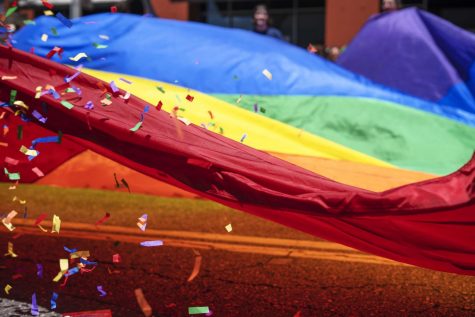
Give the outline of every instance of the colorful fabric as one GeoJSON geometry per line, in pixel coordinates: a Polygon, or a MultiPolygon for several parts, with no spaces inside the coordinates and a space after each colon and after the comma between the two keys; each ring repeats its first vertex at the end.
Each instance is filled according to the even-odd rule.
{"type": "Polygon", "coordinates": [[[353,40],[339,59],[338,64],[350,70],[365,76],[370,79],[396,89],[402,92],[428,100],[464,113],[475,114],[475,35],[460,28],[432,14],[416,8],[410,8],[399,11],[375,16],[371,18],[353,40]]]}
{"type": "MultiPolygon", "coordinates": [[[[18,126],[20,114],[24,123],[36,127],[29,139],[61,132],[62,143],[90,149],[143,173],[224,204],[345,245],[398,261],[429,268],[455,273],[475,275],[475,231],[472,225],[475,221],[475,157],[458,171],[448,176],[400,187],[379,194],[335,182],[193,124],[150,106],[134,96],[124,100],[125,91],[117,90],[89,75],[79,74],[70,83],[63,80],[74,75],[77,70],[19,51],[0,47],[0,71],[17,79],[0,81],[0,100],[6,100],[4,120],[13,130],[18,126]],[[49,92],[36,100],[36,87],[51,85],[59,96],[49,92]],[[33,110],[43,114],[46,106],[48,119],[43,123],[33,118],[33,110]],[[95,105],[93,110],[85,108],[90,102],[95,105]],[[143,122],[137,130],[132,129],[139,122],[143,122]],[[65,107],[64,100],[74,107],[65,107]]],[[[18,149],[25,140],[18,140],[16,134],[8,133],[1,140],[8,143],[7,152],[10,158],[25,161],[24,165],[13,165],[8,171],[24,175],[33,166],[44,168],[43,164],[53,166],[51,162],[37,160],[43,156],[48,158],[64,154],[48,151],[47,143],[38,145],[39,154],[30,161],[24,153],[10,149],[18,149]]],[[[5,151],[1,151],[0,160],[5,161],[5,151]]]]}
{"type": "MultiPolygon", "coordinates": [[[[226,102],[226,116],[220,118],[225,133],[233,129],[231,137],[239,140],[247,133],[244,143],[266,151],[288,153],[361,162],[362,157],[370,158],[373,164],[390,166],[441,175],[451,173],[469,159],[475,146],[475,115],[462,109],[435,104],[387,89],[289,44],[245,31],[222,28],[196,23],[173,21],[122,14],[100,14],[73,20],[74,26],[69,29],[54,18],[42,17],[36,20],[36,24],[25,27],[14,36],[15,46],[28,52],[32,47],[37,55],[45,56],[56,46],[64,49],[62,59],[54,54],[54,60],[73,65],[84,64],[85,67],[114,73],[95,73],[94,76],[125,85],[117,79],[126,75],[139,76],[144,89],[135,89],[135,94],[142,97],[156,93],[155,103],[161,94],[155,86],[163,86],[163,82],[176,85],[165,91],[168,99],[175,96],[174,89],[191,88],[226,102]],[[283,137],[280,132],[282,125],[270,124],[263,130],[259,128],[263,117],[271,118],[333,145],[337,145],[359,155],[336,154],[325,147],[307,144],[301,139],[283,137]],[[243,122],[236,124],[231,114],[237,112],[233,108],[243,108],[259,114],[245,123],[251,126],[249,130],[236,132],[243,122]],[[47,42],[41,40],[42,34],[49,34],[51,27],[56,27],[58,35],[49,37],[47,42]],[[87,57],[79,58],[81,53],[85,53],[87,57]],[[270,125],[279,128],[269,130],[270,125]]],[[[208,97],[207,102],[209,107],[219,104],[224,107],[224,103],[208,97]]],[[[170,107],[175,105],[166,103],[170,107]]]]}

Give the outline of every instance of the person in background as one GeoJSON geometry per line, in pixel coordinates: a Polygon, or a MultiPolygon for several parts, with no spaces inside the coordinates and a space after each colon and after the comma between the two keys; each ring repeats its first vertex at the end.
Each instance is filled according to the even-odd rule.
{"type": "Polygon", "coordinates": [[[401,7],[401,1],[399,0],[382,0],[381,5],[381,12],[391,12],[399,10],[401,7]]]}
{"type": "Polygon", "coordinates": [[[279,30],[275,28],[270,26],[271,23],[267,8],[265,5],[257,5],[254,10],[253,21],[254,27],[253,31],[257,33],[273,37],[278,39],[283,40],[283,35],[279,30]]]}

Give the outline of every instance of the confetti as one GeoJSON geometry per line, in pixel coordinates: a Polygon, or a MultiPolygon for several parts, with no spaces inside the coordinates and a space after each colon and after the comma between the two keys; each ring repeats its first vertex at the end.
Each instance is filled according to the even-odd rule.
{"type": "Polygon", "coordinates": [[[122,98],[122,99],[127,101],[130,97],[131,96],[130,92],[126,92],[126,93],[125,95],[121,95],[118,97],[122,98]]]}
{"type": "Polygon", "coordinates": [[[110,83],[110,87],[113,93],[115,93],[119,92],[119,90],[116,85],[114,81],[111,81],[110,83]]]}
{"type": "Polygon", "coordinates": [[[140,245],[146,247],[162,246],[163,245],[163,241],[161,240],[154,240],[152,241],[146,241],[140,242],[140,245]]]}
{"type": "Polygon", "coordinates": [[[122,177],[121,182],[127,189],[130,194],[130,188],[128,184],[124,178],[123,179],[122,177]]]}
{"type": "Polygon", "coordinates": [[[58,47],[55,46],[52,50],[50,50],[46,56],[47,59],[50,59],[56,54],[61,58],[64,51],[62,48],[58,47]]]}
{"type": "Polygon", "coordinates": [[[46,34],[42,34],[41,39],[41,41],[46,42],[47,42],[48,38],[48,35],[46,34]]]}
{"type": "Polygon", "coordinates": [[[232,225],[231,223],[226,226],[225,225],[225,229],[228,231],[226,232],[231,232],[233,230],[232,225]]]}
{"type": "Polygon", "coordinates": [[[191,102],[194,100],[194,97],[190,95],[187,95],[186,97],[186,101],[187,99],[190,103],[191,102]]]}
{"type": "Polygon", "coordinates": [[[190,307],[188,308],[188,312],[190,315],[193,314],[205,314],[209,313],[209,308],[208,306],[205,306],[201,307],[190,307]]]}
{"type": "Polygon", "coordinates": [[[106,40],[109,40],[110,39],[109,36],[105,35],[99,35],[99,38],[106,40]]]}
{"type": "Polygon", "coordinates": [[[36,293],[33,293],[32,298],[31,311],[31,315],[38,316],[39,316],[39,311],[36,298],[36,293]]]}
{"type": "Polygon", "coordinates": [[[61,104],[68,109],[72,109],[74,106],[69,102],[64,100],[60,102],[62,103],[61,104]]]}
{"type": "Polygon", "coordinates": [[[20,161],[9,157],[5,157],[4,162],[8,164],[16,166],[19,162],[20,161]]]}
{"type": "Polygon", "coordinates": [[[98,285],[97,288],[97,290],[101,293],[100,296],[101,297],[103,297],[107,295],[107,293],[103,290],[103,286],[102,285],[98,285]]]}
{"type": "Polygon", "coordinates": [[[155,87],[158,88],[156,89],[163,93],[165,93],[165,91],[163,87],[159,86],[155,87]]]}
{"type": "Polygon", "coordinates": [[[43,265],[38,263],[37,266],[37,274],[38,278],[41,278],[42,280],[43,276],[43,265]]]}
{"type": "Polygon", "coordinates": [[[138,226],[140,230],[145,231],[147,224],[148,215],[147,214],[143,214],[142,216],[138,218],[137,226],[138,226]]]}
{"type": "Polygon", "coordinates": [[[134,291],[138,305],[139,305],[143,313],[146,317],[148,317],[152,316],[152,309],[151,307],[145,298],[142,289],[138,288],[139,289],[135,289],[134,291]]]}
{"type": "Polygon", "coordinates": [[[52,224],[52,228],[51,233],[53,233],[55,232],[59,234],[61,222],[60,218],[54,214],[52,224]]]}
{"type": "Polygon", "coordinates": [[[55,13],[50,10],[45,10],[44,13],[44,15],[49,16],[53,16],[54,14],[55,13]]]}
{"type": "Polygon", "coordinates": [[[35,157],[39,155],[38,151],[30,149],[29,149],[26,147],[22,145],[23,146],[21,146],[19,151],[28,156],[32,156],[35,157]]]}
{"type": "Polygon", "coordinates": [[[16,196],[14,196],[12,200],[13,202],[18,201],[19,201],[19,203],[24,205],[25,203],[26,205],[26,200],[21,200],[16,196]]]}
{"type": "Polygon", "coordinates": [[[44,0],[42,0],[42,2],[43,6],[44,6],[48,9],[52,10],[54,7],[54,5],[44,0]]]}
{"type": "Polygon", "coordinates": [[[44,177],[45,175],[38,167],[34,167],[33,169],[32,167],[32,172],[36,174],[39,177],[44,177]]]}
{"type": "Polygon", "coordinates": [[[93,42],[95,43],[91,44],[97,49],[104,49],[108,47],[109,46],[105,45],[93,42]]]}
{"type": "Polygon", "coordinates": [[[88,58],[87,54],[83,52],[79,53],[76,56],[68,58],[71,60],[77,62],[81,59],[84,58],[88,58]]]}
{"type": "Polygon", "coordinates": [[[144,115],[149,112],[149,107],[150,106],[146,105],[142,113],[141,112],[141,117],[138,123],[133,127],[129,129],[130,131],[135,132],[142,126],[144,119],[144,115]]]}
{"type": "Polygon", "coordinates": [[[46,123],[47,119],[48,118],[43,117],[41,113],[40,113],[36,110],[35,109],[32,113],[33,117],[37,118],[36,119],[42,123],[46,123]]]}
{"type": "Polygon", "coordinates": [[[6,19],[7,18],[17,10],[19,8],[16,6],[12,7],[10,7],[7,11],[5,15],[6,19]]]}
{"type": "Polygon", "coordinates": [[[58,282],[67,271],[68,271],[69,267],[69,263],[68,259],[60,259],[59,262],[60,268],[60,272],[55,276],[53,280],[54,282],[58,282]]]}
{"type": "Polygon", "coordinates": [[[73,23],[61,13],[59,11],[56,15],[57,19],[67,27],[70,28],[73,26],[73,23]]]}
{"type": "Polygon", "coordinates": [[[88,110],[92,110],[94,109],[94,105],[92,101],[88,101],[85,105],[84,108],[88,110]]]}
{"type": "Polygon", "coordinates": [[[71,82],[77,77],[81,74],[81,71],[77,71],[77,72],[72,75],[73,76],[65,77],[64,81],[67,83],[70,83],[71,82]]]}
{"type": "Polygon", "coordinates": [[[96,226],[100,225],[110,218],[110,213],[106,213],[104,217],[97,221],[95,225],[96,226]]]}
{"type": "Polygon", "coordinates": [[[14,210],[12,210],[6,217],[2,219],[2,222],[9,231],[13,231],[15,228],[11,222],[13,218],[17,216],[18,213],[14,210]]]}
{"type": "Polygon", "coordinates": [[[12,286],[8,284],[7,284],[4,289],[6,294],[9,294],[9,292],[12,288],[12,286]]]}
{"type": "Polygon", "coordinates": [[[13,80],[17,79],[17,76],[2,76],[1,79],[4,80],[13,80]]]}
{"type": "Polygon", "coordinates": [[[7,247],[7,253],[3,256],[11,256],[12,258],[17,257],[18,257],[18,255],[14,253],[13,248],[13,244],[12,242],[8,242],[7,247]]]}
{"type": "Polygon", "coordinates": [[[105,98],[101,100],[101,105],[104,106],[108,106],[112,104],[112,101],[106,98],[105,98]]]}
{"type": "Polygon", "coordinates": [[[51,30],[53,35],[57,36],[58,34],[57,29],[54,27],[52,27],[51,30]]]}
{"type": "Polygon", "coordinates": [[[40,224],[47,216],[47,214],[45,213],[43,213],[39,215],[36,219],[34,223],[35,226],[41,225],[40,224]]]}
{"type": "Polygon", "coordinates": [[[262,73],[268,80],[272,80],[273,75],[272,74],[269,70],[265,69],[262,72],[262,73]]]}
{"type": "Polygon", "coordinates": [[[124,78],[120,78],[118,79],[130,85],[131,83],[132,85],[132,82],[124,78]]]}
{"type": "Polygon", "coordinates": [[[25,20],[22,22],[26,25],[36,25],[36,22],[32,20],[25,20]]]}
{"type": "Polygon", "coordinates": [[[117,13],[117,6],[111,6],[110,9],[111,13],[117,13]]]}
{"type": "Polygon", "coordinates": [[[113,264],[114,263],[120,263],[121,261],[121,259],[120,254],[114,254],[112,257],[113,264]]]}
{"type": "Polygon", "coordinates": [[[9,180],[20,180],[21,178],[20,179],[20,174],[18,173],[9,173],[9,171],[5,168],[4,167],[4,171],[7,176],[8,176],[9,180]]]}
{"type": "Polygon", "coordinates": [[[190,275],[187,280],[187,282],[190,282],[195,279],[195,278],[199,273],[202,261],[202,257],[198,250],[194,250],[193,251],[195,254],[195,260],[193,269],[190,275]]]}
{"type": "Polygon", "coordinates": [[[50,301],[51,307],[52,310],[56,309],[57,306],[56,301],[58,297],[58,293],[54,292],[53,293],[50,301]]]}
{"type": "Polygon", "coordinates": [[[240,140],[241,143],[244,141],[247,136],[247,135],[248,134],[244,133],[240,140]]]}
{"type": "Polygon", "coordinates": [[[162,101],[159,101],[156,107],[157,110],[160,111],[163,105],[162,101]]]}

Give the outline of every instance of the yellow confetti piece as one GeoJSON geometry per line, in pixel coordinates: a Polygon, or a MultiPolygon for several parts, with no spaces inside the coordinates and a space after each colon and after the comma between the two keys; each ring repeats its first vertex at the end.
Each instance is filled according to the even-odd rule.
{"type": "Polygon", "coordinates": [[[67,259],[60,259],[59,262],[60,267],[60,271],[53,279],[54,282],[58,282],[67,271],[69,268],[69,260],[67,259]]]}
{"type": "Polygon", "coordinates": [[[39,99],[41,97],[42,87],[43,86],[40,86],[36,87],[35,91],[36,91],[35,95],[35,99],[39,99]]]}
{"type": "Polygon", "coordinates": [[[70,258],[73,259],[82,257],[83,258],[89,258],[90,256],[90,252],[88,251],[77,251],[75,252],[70,254],[70,258]]]}
{"type": "Polygon", "coordinates": [[[19,201],[20,204],[26,204],[26,200],[21,200],[16,196],[14,196],[12,200],[13,202],[18,201],[19,201]]]}
{"type": "Polygon", "coordinates": [[[8,284],[7,284],[4,289],[6,294],[9,294],[9,292],[12,288],[12,286],[8,284]]]}
{"type": "Polygon", "coordinates": [[[52,224],[52,229],[51,233],[53,233],[55,232],[59,234],[61,222],[60,218],[54,214],[52,224]]]}
{"type": "Polygon", "coordinates": [[[230,232],[234,229],[232,229],[232,224],[231,223],[226,226],[225,225],[225,229],[228,231],[226,232],[230,232]]]}
{"type": "Polygon", "coordinates": [[[74,57],[70,57],[69,59],[76,62],[80,60],[82,58],[88,58],[87,54],[83,52],[79,53],[75,56],[74,57]]]}
{"type": "Polygon", "coordinates": [[[26,155],[29,156],[31,156],[36,157],[38,154],[39,153],[35,150],[28,149],[28,148],[22,145],[20,149],[20,153],[21,152],[26,155]]]}
{"type": "Polygon", "coordinates": [[[48,39],[48,35],[46,34],[42,34],[41,39],[41,41],[46,42],[48,39]]]}
{"type": "Polygon", "coordinates": [[[106,98],[105,98],[101,100],[101,103],[104,107],[104,105],[108,106],[112,104],[112,101],[106,98]]]}
{"type": "Polygon", "coordinates": [[[272,76],[273,77],[271,72],[269,70],[265,69],[262,72],[262,73],[268,80],[272,80],[272,76]]]}
{"type": "Polygon", "coordinates": [[[13,248],[13,243],[9,242],[8,243],[8,250],[7,248],[8,252],[4,255],[6,256],[17,257],[18,255],[14,253],[13,248]]]}
{"type": "Polygon", "coordinates": [[[44,13],[44,15],[48,16],[52,16],[55,14],[50,10],[45,10],[44,13]]]}
{"type": "Polygon", "coordinates": [[[14,102],[14,106],[15,105],[19,107],[21,107],[27,110],[28,109],[30,108],[23,102],[24,101],[18,100],[14,102]]]}

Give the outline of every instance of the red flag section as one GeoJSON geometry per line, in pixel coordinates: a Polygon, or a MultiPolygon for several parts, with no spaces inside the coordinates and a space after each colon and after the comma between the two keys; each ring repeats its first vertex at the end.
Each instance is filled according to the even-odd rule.
{"type": "MultiPolygon", "coordinates": [[[[82,74],[70,79],[78,70],[23,52],[0,47],[0,71],[3,76],[18,76],[14,79],[0,81],[0,99],[11,106],[0,108],[0,112],[9,112],[1,122],[9,127],[9,132],[1,138],[0,142],[8,143],[8,147],[1,147],[0,161],[4,162],[6,157],[21,160],[21,164],[11,166],[3,162],[9,173],[20,173],[21,181],[35,181],[35,174],[30,169],[37,167],[46,173],[85,148],[90,149],[145,174],[226,205],[354,248],[398,261],[447,272],[475,275],[475,157],[458,171],[450,175],[377,193],[341,184],[199,127],[180,120],[164,111],[149,111],[145,102],[133,96],[126,100],[120,98],[124,91],[105,93],[97,87],[97,78],[82,74]],[[58,131],[62,132],[62,143],[39,143],[33,148],[40,153],[29,160],[27,155],[19,151],[21,144],[30,149],[30,142],[38,137],[58,135],[58,131]],[[35,99],[36,89],[40,85],[45,92],[47,85],[61,88],[56,95],[52,92],[35,99]],[[16,132],[19,124],[24,126],[24,138],[20,141],[16,132]],[[43,124],[33,116],[35,110],[48,119],[43,124]],[[95,105],[92,110],[83,107],[90,102],[95,105]],[[13,101],[12,90],[18,91],[13,101]],[[23,117],[24,122],[18,117],[23,110],[23,117]]],[[[8,180],[8,175],[1,175],[3,181],[8,180]]]]}

